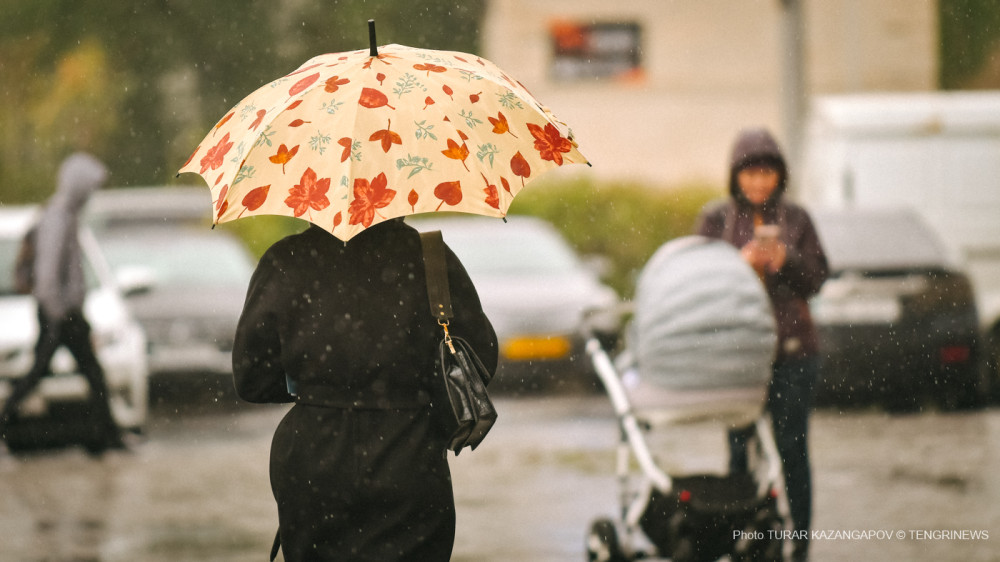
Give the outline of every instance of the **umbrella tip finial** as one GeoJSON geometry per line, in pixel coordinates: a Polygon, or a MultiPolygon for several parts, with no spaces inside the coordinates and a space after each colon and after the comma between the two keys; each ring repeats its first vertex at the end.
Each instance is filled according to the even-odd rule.
{"type": "Polygon", "coordinates": [[[375,23],[374,19],[369,19],[368,22],[370,45],[370,56],[375,57],[379,56],[378,55],[375,28],[375,23]]]}

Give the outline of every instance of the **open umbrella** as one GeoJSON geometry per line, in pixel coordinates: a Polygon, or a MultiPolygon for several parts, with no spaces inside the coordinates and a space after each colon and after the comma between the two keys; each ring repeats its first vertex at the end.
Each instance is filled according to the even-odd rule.
{"type": "Polygon", "coordinates": [[[375,46],[374,25],[370,20],[371,49],[315,56],[289,74],[264,85],[241,101],[214,126],[179,172],[198,172],[211,187],[215,222],[224,222],[246,216],[267,214],[299,217],[313,222],[345,241],[372,225],[396,217],[423,212],[452,211],[503,217],[520,188],[545,171],[571,163],[587,163],[567,129],[518,82],[491,62],[472,54],[421,49],[399,45],[375,46]]]}

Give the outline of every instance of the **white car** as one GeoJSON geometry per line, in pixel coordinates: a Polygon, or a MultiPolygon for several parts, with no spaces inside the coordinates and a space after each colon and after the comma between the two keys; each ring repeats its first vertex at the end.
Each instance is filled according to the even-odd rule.
{"type": "MultiPolygon", "coordinates": [[[[104,370],[114,418],[123,429],[140,432],[147,420],[148,398],[148,372],[145,335],[140,325],[134,320],[125,304],[123,290],[143,290],[140,286],[128,288],[119,287],[89,230],[82,228],[80,238],[85,257],[84,264],[88,290],[83,311],[91,327],[97,355],[104,370]]],[[[0,324],[0,401],[10,395],[11,381],[25,375],[33,365],[34,347],[38,336],[37,303],[32,296],[17,294],[13,287],[13,268],[22,237],[36,219],[39,210],[36,206],[0,207],[0,316],[3,320],[0,324]]],[[[51,363],[52,375],[44,378],[36,391],[21,404],[20,419],[26,421],[36,419],[40,421],[63,415],[67,412],[84,413],[69,406],[85,403],[88,399],[89,387],[84,377],[76,371],[75,362],[67,349],[59,348],[51,363]]],[[[59,419],[55,427],[72,428],[75,424],[64,423],[71,420],[59,419]]]]}
{"type": "Polygon", "coordinates": [[[490,387],[519,391],[599,389],[599,382],[584,349],[584,321],[598,333],[613,334],[619,330],[620,316],[612,312],[621,302],[615,291],[601,282],[598,273],[587,265],[552,224],[536,217],[509,215],[506,223],[500,219],[474,216],[409,217],[405,221],[420,231],[441,230],[444,240],[461,260],[476,287],[483,307],[497,334],[500,350],[497,382],[490,387]]]}

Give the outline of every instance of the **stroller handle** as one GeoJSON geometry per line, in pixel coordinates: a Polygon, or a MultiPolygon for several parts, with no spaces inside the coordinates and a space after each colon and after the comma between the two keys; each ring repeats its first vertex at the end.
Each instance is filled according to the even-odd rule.
{"type": "Polygon", "coordinates": [[[586,350],[591,358],[597,373],[608,394],[622,431],[632,447],[633,452],[642,471],[657,489],[663,493],[669,493],[672,487],[672,480],[656,463],[643,436],[639,423],[633,411],[625,389],[609,356],[596,337],[592,335],[587,341],[586,350]]]}

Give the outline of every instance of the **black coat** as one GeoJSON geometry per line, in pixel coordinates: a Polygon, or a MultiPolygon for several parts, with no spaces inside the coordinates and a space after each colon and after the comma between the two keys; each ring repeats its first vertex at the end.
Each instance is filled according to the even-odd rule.
{"type": "MultiPolygon", "coordinates": [[[[419,234],[401,221],[389,221],[359,234],[346,244],[316,226],[278,242],[265,253],[251,281],[233,352],[235,386],[240,397],[251,402],[292,402],[287,385],[297,388],[297,402],[277,428],[271,450],[271,484],[278,506],[282,547],[286,560],[448,560],[454,540],[455,513],[443,434],[433,425],[427,404],[434,373],[434,355],[443,332],[430,315],[419,234]]],[[[469,341],[489,370],[495,370],[497,359],[496,335],[482,310],[475,288],[456,256],[447,250],[448,267],[455,317],[451,323],[452,333],[469,341]]]]}

